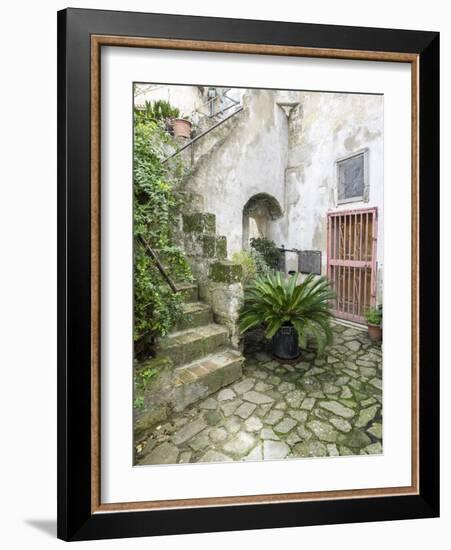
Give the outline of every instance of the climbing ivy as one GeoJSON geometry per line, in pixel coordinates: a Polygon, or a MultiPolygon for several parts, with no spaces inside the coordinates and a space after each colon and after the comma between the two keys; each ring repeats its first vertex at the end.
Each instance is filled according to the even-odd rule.
{"type": "Polygon", "coordinates": [[[144,111],[134,110],[134,165],[133,169],[134,185],[134,337],[136,356],[146,355],[156,336],[164,335],[175,325],[182,315],[182,297],[178,294],[174,294],[158,270],[141,239],[144,238],[155,251],[169,274],[174,281],[185,281],[192,280],[191,272],[182,251],[174,242],[175,225],[181,205],[177,190],[184,173],[183,163],[178,159],[170,163],[163,164],[162,160],[173,150],[172,138],[167,134],[162,123],[157,122],[144,111]]]}

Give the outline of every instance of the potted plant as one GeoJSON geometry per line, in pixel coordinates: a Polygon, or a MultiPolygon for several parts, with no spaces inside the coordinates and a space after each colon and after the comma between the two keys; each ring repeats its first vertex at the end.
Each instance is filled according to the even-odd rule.
{"type": "Polygon", "coordinates": [[[376,342],[380,342],[382,339],[382,305],[377,307],[371,308],[365,313],[365,318],[367,322],[368,328],[368,334],[371,341],[376,342]]]}
{"type": "Polygon", "coordinates": [[[174,118],[172,121],[172,127],[175,139],[181,137],[186,139],[190,139],[192,129],[192,125],[191,121],[186,118],[174,118]]]}
{"type": "Polygon", "coordinates": [[[286,279],[280,272],[266,274],[256,278],[254,282],[245,290],[244,303],[240,316],[240,329],[242,333],[261,325],[265,328],[265,336],[273,341],[273,353],[276,359],[284,361],[294,361],[300,356],[300,348],[306,349],[307,345],[307,339],[310,334],[315,338],[319,354],[323,351],[331,336],[330,322],[331,314],[329,308],[330,302],[335,296],[326,277],[317,277],[312,274],[308,275],[302,283],[298,283],[296,275],[286,279]]]}

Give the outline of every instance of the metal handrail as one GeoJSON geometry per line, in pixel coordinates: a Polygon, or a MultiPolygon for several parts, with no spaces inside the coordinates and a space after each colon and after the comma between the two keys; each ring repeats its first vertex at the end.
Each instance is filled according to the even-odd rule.
{"type": "Polygon", "coordinates": [[[173,293],[177,293],[181,291],[176,285],[169,275],[160,261],[156,253],[143,236],[138,237],[149,253],[154,261],[158,269],[165,280],[170,287],[173,293]]]}
{"type": "Polygon", "coordinates": [[[237,114],[243,110],[242,106],[235,111],[227,117],[222,119],[200,134],[195,137],[173,153],[161,161],[162,164],[164,164],[169,160],[181,152],[206,135],[219,126],[224,123],[237,114]]]}
{"type": "Polygon", "coordinates": [[[192,112],[192,116],[196,114],[206,118],[213,118],[219,114],[223,114],[228,110],[241,104],[240,102],[228,96],[227,93],[230,89],[230,88],[215,96],[210,98],[198,108],[192,112]],[[211,111],[211,107],[210,106],[215,104],[219,100],[221,105],[219,109],[215,112],[206,113],[202,111],[205,106],[211,111]],[[228,106],[224,106],[224,100],[230,103],[228,106]]]}
{"type": "Polygon", "coordinates": [[[278,247],[278,250],[282,252],[291,252],[298,253],[302,251],[299,249],[291,248],[293,249],[283,247],[278,247]]]}

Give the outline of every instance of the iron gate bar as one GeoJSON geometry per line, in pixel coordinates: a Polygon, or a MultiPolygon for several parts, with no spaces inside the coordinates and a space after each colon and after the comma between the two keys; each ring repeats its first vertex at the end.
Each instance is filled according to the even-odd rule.
{"type": "Polygon", "coordinates": [[[373,207],[351,210],[340,210],[328,213],[327,273],[328,277],[336,293],[332,312],[338,317],[359,322],[363,322],[365,312],[369,306],[375,305],[377,280],[376,262],[377,240],[377,209],[373,207]]]}

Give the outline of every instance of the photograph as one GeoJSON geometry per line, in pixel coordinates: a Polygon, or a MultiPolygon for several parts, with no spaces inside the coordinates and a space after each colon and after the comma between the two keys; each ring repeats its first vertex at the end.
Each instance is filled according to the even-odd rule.
{"type": "MultiPolygon", "coordinates": [[[[209,7],[187,16],[184,8],[175,13],[66,8],[58,11],[57,102],[58,218],[57,537],[69,541],[227,532],[311,527],[302,533],[316,545],[316,526],[326,532],[338,523],[356,541],[357,524],[381,522],[395,525],[440,515],[439,268],[440,34],[429,19],[399,12],[399,24],[352,11],[353,19],[331,2],[331,21],[301,13],[289,20],[276,9],[273,18],[235,13],[211,15],[209,7]]],[[[381,546],[377,533],[368,539],[381,546]]]]}
{"type": "Polygon", "coordinates": [[[383,455],[383,358],[382,347],[384,260],[384,95],[327,91],[233,88],[209,84],[168,84],[149,81],[132,83],[130,113],[133,118],[133,444],[133,465],[137,467],[162,465],[283,460],[327,460],[331,457],[383,455]]]}

